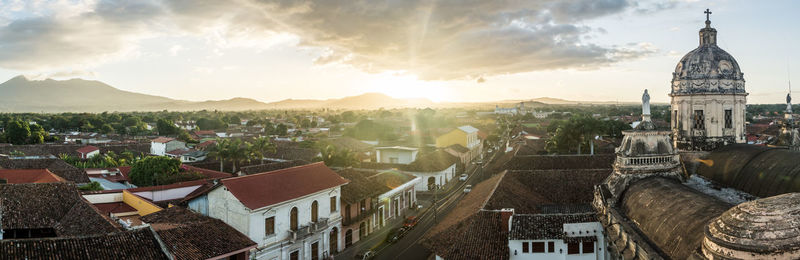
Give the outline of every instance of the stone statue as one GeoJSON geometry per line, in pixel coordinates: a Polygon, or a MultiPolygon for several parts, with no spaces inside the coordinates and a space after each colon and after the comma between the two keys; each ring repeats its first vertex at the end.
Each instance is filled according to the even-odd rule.
{"type": "Polygon", "coordinates": [[[645,115],[650,115],[650,102],[649,104],[650,97],[647,90],[646,88],[642,97],[642,114],[645,115]]]}
{"type": "Polygon", "coordinates": [[[786,99],[787,109],[785,110],[789,113],[793,112],[792,111],[791,102],[791,98],[790,94],[787,94],[786,99]]]}

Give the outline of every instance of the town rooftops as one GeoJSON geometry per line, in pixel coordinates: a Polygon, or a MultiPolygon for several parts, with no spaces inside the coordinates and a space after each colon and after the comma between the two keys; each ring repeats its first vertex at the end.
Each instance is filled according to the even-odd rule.
{"type": "Polygon", "coordinates": [[[468,134],[480,131],[478,129],[469,125],[465,125],[457,128],[458,129],[468,134]]]}
{"type": "Polygon", "coordinates": [[[76,150],[79,153],[83,154],[87,154],[91,152],[98,151],[99,151],[99,148],[94,146],[89,145],[80,148],[76,150]]]}
{"type": "Polygon", "coordinates": [[[207,217],[178,206],[174,206],[142,217],[143,221],[150,224],[170,251],[175,255],[175,259],[209,259],[248,251],[258,245],[245,235],[218,219],[207,217]]]}
{"type": "Polygon", "coordinates": [[[246,175],[272,171],[293,167],[309,164],[310,162],[302,160],[288,160],[290,161],[276,162],[271,162],[263,164],[254,165],[248,166],[244,166],[240,168],[240,172],[246,175]]]}
{"type": "Polygon", "coordinates": [[[46,169],[20,169],[16,170],[0,169],[0,184],[4,179],[6,183],[14,184],[27,183],[40,183],[61,182],[65,182],[65,180],[46,169]]]}
{"type": "Polygon", "coordinates": [[[102,215],[80,196],[75,185],[71,183],[37,183],[35,184],[6,184],[0,185],[0,223],[4,231],[15,230],[52,229],[57,237],[68,236],[80,236],[113,232],[119,229],[107,218],[102,215]]]}
{"type": "Polygon", "coordinates": [[[416,160],[407,165],[402,166],[402,170],[412,172],[437,172],[442,171],[459,162],[458,158],[442,150],[438,150],[436,151],[418,155],[416,160]]]}
{"type": "Polygon", "coordinates": [[[223,185],[245,206],[252,210],[301,197],[327,189],[334,188],[348,183],[349,181],[341,177],[323,163],[319,162],[301,166],[244,176],[225,179],[222,180],[223,185]]]}
{"type": "Polygon", "coordinates": [[[51,172],[68,181],[71,181],[77,183],[88,183],[90,181],[85,171],[67,163],[65,161],[58,159],[4,159],[0,158],[0,168],[9,169],[47,169],[51,172]]]}
{"type": "MultiPolygon", "coordinates": [[[[511,228],[508,239],[513,240],[533,240],[556,239],[564,239],[573,234],[565,234],[564,229],[564,224],[597,222],[596,213],[592,210],[587,212],[566,214],[515,214],[512,219],[511,228]]],[[[603,230],[589,230],[588,233],[574,235],[593,236],[603,230]]]]}
{"type": "Polygon", "coordinates": [[[6,239],[0,240],[0,258],[7,259],[169,259],[158,242],[150,228],[141,228],[135,230],[77,237],[61,238],[26,239],[6,239]]]}
{"type": "Polygon", "coordinates": [[[166,143],[175,140],[174,138],[166,137],[160,137],[150,140],[155,143],[166,143]]]}

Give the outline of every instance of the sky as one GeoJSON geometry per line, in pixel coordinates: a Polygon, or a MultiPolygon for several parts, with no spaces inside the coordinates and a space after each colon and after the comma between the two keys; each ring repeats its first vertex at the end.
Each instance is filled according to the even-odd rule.
{"type": "Polygon", "coordinates": [[[800,45],[800,20],[794,16],[800,9],[800,1],[572,0],[439,0],[329,1],[202,0],[74,1],[0,0],[0,81],[22,74],[32,78],[81,78],[101,81],[123,90],[195,101],[245,97],[267,102],[289,99],[328,99],[377,92],[400,98],[426,98],[439,102],[480,102],[548,97],[587,101],[639,101],[644,88],[650,91],[653,102],[668,102],[671,74],[681,57],[698,46],[698,30],[704,26],[706,8],[711,9],[711,25],[718,30],[718,45],[736,58],[745,77],[749,103],[783,103],[790,79],[800,86],[800,56],[795,47],[800,45]]]}

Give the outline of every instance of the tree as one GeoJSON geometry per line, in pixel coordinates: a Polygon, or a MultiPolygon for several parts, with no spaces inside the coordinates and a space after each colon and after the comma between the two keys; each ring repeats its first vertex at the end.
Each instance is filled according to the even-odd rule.
{"type": "Polygon", "coordinates": [[[232,163],[232,173],[236,172],[237,165],[249,159],[252,151],[251,144],[247,142],[244,142],[240,139],[217,139],[217,144],[211,149],[210,156],[215,158],[220,161],[220,171],[223,171],[223,163],[227,161],[232,163]]]}
{"type": "Polygon", "coordinates": [[[15,120],[7,123],[5,136],[6,136],[6,141],[15,145],[21,145],[27,143],[31,135],[30,127],[27,123],[20,120],[15,120]]]}
{"type": "Polygon", "coordinates": [[[181,163],[177,160],[162,156],[149,156],[133,164],[130,170],[129,176],[133,184],[140,187],[171,184],[168,180],[173,179],[175,175],[178,175],[181,163]]]}
{"type": "Polygon", "coordinates": [[[96,182],[97,181],[92,181],[91,183],[84,185],[78,187],[79,190],[84,191],[99,191],[104,190],[100,183],[96,182]]]}
{"type": "Polygon", "coordinates": [[[251,154],[255,157],[259,158],[261,163],[263,164],[264,158],[267,154],[274,153],[276,152],[276,147],[274,143],[272,143],[269,137],[259,137],[253,141],[251,148],[252,149],[251,154]]]}
{"type": "Polygon", "coordinates": [[[321,160],[325,162],[326,165],[331,166],[348,167],[356,165],[358,163],[358,159],[354,153],[348,149],[341,149],[331,145],[329,145],[320,150],[321,156],[316,159],[321,160]]]}
{"type": "Polygon", "coordinates": [[[157,128],[159,135],[177,135],[179,130],[171,121],[162,118],[157,121],[157,128]]]}
{"type": "Polygon", "coordinates": [[[182,129],[178,135],[177,139],[184,142],[189,143],[197,143],[198,141],[193,138],[187,131],[183,130],[182,129]]]}
{"type": "Polygon", "coordinates": [[[41,126],[37,124],[34,124],[29,126],[30,132],[31,133],[28,139],[28,144],[40,144],[44,142],[44,138],[48,135],[41,126]]]}
{"type": "Polygon", "coordinates": [[[115,132],[115,129],[109,124],[103,124],[101,127],[100,132],[103,134],[110,134],[115,132]]]}

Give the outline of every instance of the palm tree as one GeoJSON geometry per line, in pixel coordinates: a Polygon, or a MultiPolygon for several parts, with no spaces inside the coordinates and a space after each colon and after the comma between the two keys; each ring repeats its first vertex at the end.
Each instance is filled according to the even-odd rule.
{"type": "Polygon", "coordinates": [[[231,143],[230,139],[216,139],[216,145],[210,148],[209,156],[216,158],[220,163],[220,172],[224,171],[224,161],[230,157],[231,151],[230,147],[231,143]]]}
{"type": "Polygon", "coordinates": [[[232,163],[232,173],[236,172],[237,165],[242,162],[250,159],[252,148],[250,143],[244,142],[240,139],[217,139],[217,144],[211,150],[210,155],[220,161],[220,171],[223,171],[224,162],[228,161],[232,163]]]}
{"type": "Polygon", "coordinates": [[[258,138],[253,141],[252,146],[252,150],[251,152],[253,156],[259,158],[263,165],[264,157],[268,154],[276,152],[276,148],[275,144],[271,142],[269,137],[264,136],[258,138]]]}

